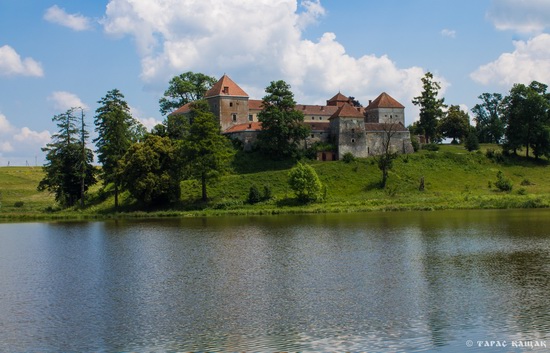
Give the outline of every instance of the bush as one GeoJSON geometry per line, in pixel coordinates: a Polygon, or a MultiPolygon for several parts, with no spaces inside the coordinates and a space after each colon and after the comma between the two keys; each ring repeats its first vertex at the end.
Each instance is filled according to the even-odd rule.
{"type": "Polygon", "coordinates": [[[290,187],[295,193],[298,199],[303,202],[314,201],[321,199],[322,184],[319,179],[317,174],[311,166],[304,164],[298,162],[296,166],[290,170],[288,183],[290,187]]]}
{"type": "Polygon", "coordinates": [[[470,131],[470,132],[467,136],[466,140],[465,141],[465,148],[470,152],[474,151],[475,150],[479,150],[479,141],[476,133],[474,132],[476,131],[470,131]]]}
{"type": "Polygon", "coordinates": [[[438,151],[440,148],[438,144],[434,143],[430,143],[422,145],[422,149],[424,150],[433,151],[438,151]]]}
{"type": "Polygon", "coordinates": [[[265,184],[263,190],[262,200],[267,201],[265,200],[269,200],[273,197],[272,194],[272,190],[269,184],[265,184]]]}
{"type": "Polygon", "coordinates": [[[247,201],[250,204],[255,204],[261,201],[262,199],[259,189],[254,185],[252,185],[249,190],[247,201]]]}
{"type": "Polygon", "coordinates": [[[523,179],[521,182],[521,185],[524,186],[529,186],[534,185],[531,181],[527,179],[523,179]]]}
{"type": "Polygon", "coordinates": [[[14,207],[19,208],[23,207],[24,206],[24,202],[22,201],[18,201],[14,203],[14,207]]]}
{"type": "Polygon", "coordinates": [[[497,174],[497,181],[493,184],[501,191],[505,191],[507,192],[512,191],[513,186],[510,180],[504,177],[504,176],[501,170],[497,174]]]}
{"type": "Polygon", "coordinates": [[[342,157],[342,161],[346,163],[350,163],[355,161],[356,159],[354,155],[350,152],[346,152],[342,157]]]}
{"type": "Polygon", "coordinates": [[[414,152],[417,152],[420,148],[420,144],[417,136],[415,135],[411,135],[411,142],[414,152]]]}

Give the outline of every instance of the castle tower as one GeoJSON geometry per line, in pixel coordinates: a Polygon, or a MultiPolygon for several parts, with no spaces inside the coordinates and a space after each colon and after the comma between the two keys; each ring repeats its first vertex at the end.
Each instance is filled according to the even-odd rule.
{"type": "Polygon", "coordinates": [[[341,107],[345,104],[347,103],[351,104],[351,102],[350,98],[345,96],[339,92],[335,96],[328,100],[327,101],[327,106],[334,106],[341,107]]]}
{"type": "Polygon", "coordinates": [[[405,127],[405,118],[404,111],[405,107],[391,96],[385,92],[383,92],[373,101],[369,101],[369,104],[365,110],[366,112],[366,122],[371,123],[400,123],[405,127]]]}
{"type": "Polygon", "coordinates": [[[228,76],[224,74],[216,84],[214,84],[212,88],[206,92],[205,97],[210,107],[210,110],[216,115],[220,122],[221,130],[224,131],[234,125],[248,123],[249,121],[249,107],[248,103],[249,97],[247,93],[243,90],[232,80],[228,76]]]}
{"type": "Polygon", "coordinates": [[[336,145],[338,150],[338,159],[341,159],[344,154],[348,152],[352,153],[355,157],[368,157],[368,153],[367,140],[365,126],[365,117],[359,108],[354,107],[348,103],[343,103],[338,109],[330,118],[330,124],[331,138],[336,145]]]}

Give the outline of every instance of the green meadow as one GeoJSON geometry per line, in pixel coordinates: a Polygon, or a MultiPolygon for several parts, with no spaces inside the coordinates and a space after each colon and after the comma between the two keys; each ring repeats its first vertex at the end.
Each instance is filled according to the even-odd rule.
{"type": "Polygon", "coordinates": [[[442,145],[439,151],[420,151],[414,154],[399,156],[395,162],[385,189],[378,188],[381,175],[374,158],[361,159],[348,163],[342,161],[328,162],[309,161],[325,186],[323,202],[303,204],[297,202],[287,183],[287,174],[292,165],[289,161],[275,162],[267,161],[252,152],[238,155],[232,173],[217,180],[208,186],[209,202],[200,202],[200,186],[198,182],[189,180],[182,182],[182,197],[179,203],[164,208],[146,208],[123,194],[121,207],[115,213],[113,197],[98,184],[89,192],[86,208],[59,209],[50,193],[35,191],[42,176],[42,169],[38,167],[0,167],[0,221],[43,219],[87,219],[121,217],[178,217],[241,214],[239,215],[302,213],[460,209],[541,208],[550,206],[549,162],[545,159],[537,161],[523,156],[513,157],[502,157],[499,146],[483,145],[479,152],[467,152],[462,145],[442,145]],[[252,205],[247,203],[248,191],[253,184],[261,191],[266,187],[271,190],[272,199],[252,205]],[[512,184],[512,191],[500,191],[495,184],[499,170],[512,184]],[[489,158],[486,154],[487,149],[496,150],[496,156],[489,158]],[[419,190],[421,177],[424,179],[424,191],[419,190]]]}

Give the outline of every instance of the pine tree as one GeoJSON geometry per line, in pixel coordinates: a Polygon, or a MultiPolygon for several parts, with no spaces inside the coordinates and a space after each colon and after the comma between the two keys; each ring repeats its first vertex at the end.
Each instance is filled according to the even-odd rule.
{"type": "Polygon", "coordinates": [[[62,114],[56,115],[51,120],[57,123],[59,131],[52,136],[52,142],[48,144],[42,150],[47,153],[46,157],[47,163],[43,166],[45,175],[38,185],[38,190],[41,191],[47,190],[54,193],[56,201],[65,206],[74,206],[79,199],[83,202],[84,194],[91,185],[95,184],[95,169],[91,163],[93,162],[93,154],[91,150],[85,147],[86,140],[88,136],[88,132],[85,128],[83,110],[81,116],[81,125],[79,129],[78,124],[78,118],[74,113],[76,109],[83,109],[81,108],[72,108],[62,114]]]}
{"type": "Polygon", "coordinates": [[[423,90],[420,96],[414,97],[412,104],[420,106],[420,114],[419,127],[425,132],[426,142],[433,142],[436,137],[437,128],[439,119],[443,116],[443,108],[445,107],[444,98],[438,99],[437,97],[441,87],[439,82],[433,82],[434,78],[432,72],[427,72],[422,79],[423,85],[423,90]]]}

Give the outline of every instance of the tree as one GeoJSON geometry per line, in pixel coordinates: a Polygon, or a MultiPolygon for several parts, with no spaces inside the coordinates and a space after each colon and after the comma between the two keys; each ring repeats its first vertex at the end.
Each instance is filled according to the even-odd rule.
{"type": "Polygon", "coordinates": [[[469,133],[470,129],[469,117],[467,113],[461,110],[458,105],[451,105],[449,109],[443,118],[439,121],[438,130],[441,135],[448,138],[452,138],[452,143],[457,143],[456,139],[463,140],[465,136],[469,133]]]}
{"type": "Polygon", "coordinates": [[[181,152],[188,175],[201,181],[202,200],[207,202],[207,182],[218,177],[229,168],[230,164],[235,152],[232,146],[231,141],[220,133],[220,126],[215,116],[208,110],[206,105],[199,102],[192,104],[191,111],[192,122],[189,128],[189,132],[182,142],[181,152]]]}
{"type": "Polygon", "coordinates": [[[143,138],[144,133],[142,124],[131,116],[129,107],[124,98],[124,96],[117,88],[107,92],[106,96],[99,100],[100,107],[96,109],[96,114],[94,122],[96,127],[95,131],[98,133],[98,137],[92,141],[96,142],[98,160],[102,165],[102,171],[104,186],[112,182],[114,187],[115,209],[119,204],[118,198],[120,183],[120,175],[118,172],[119,162],[128,150],[132,144],[143,138]]]}
{"type": "Polygon", "coordinates": [[[85,147],[86,139],[88,134],[85,128],[83,110],[81,116],[81,126],[79,130],[77,123],[78,119],[74,113],[77,108],[71,108],[64,113],[54,116],[52,121],[56,122],[59,129],[59,133],[52,135],[52,142],[48,144],[42,150],[47,153],[46,158],[47,162],[43,167],[45,174],[44,178],[40,182],[38,186],[39,191],[47,190],[54,193],[56,201],[65,206],[73,206],[78,200],[83,198],[84,194],[91,185],[95,184],[95,169],[91,163],[93,162],[93,154],[91,150],[85,147]]]}
{"type": "Polygon", "coordinates": [[[262,125],[262,129],[258,136],[258,143],[261,150],[264,154],[273,158],[277,159],[296,156],[300,144],[304,141],[308,134],[309,130],[303,123],[304,117],[303,113],[294,109],[296,104],[294,100],[294,96],[290,89],[290,85],[281,80],[273,81],[266,89],[267,95],[263,98],[262,109],[257,118],[262,125]]]}
{"type": "Polygon", "coordinates": [[[474,151],[475,150],[479,150],[479,142],[477,132],[475,128],[471,127],[469,132],[467,136],[466,137],[465,142],[464,144],[466,149],[470,152],[474,151]]]}
{"type": "Polygon", "coordinates": [[[207,91],[218,81],[213,77],[201,73],[187,72],[172,78],[169,83],[169,88],[164,92],[164,96],[159,101],[161,115],[166,115],[184,105],[191,102],[202,99],[207,91]]]}
{"type": "Polygon", "coordinates": [[[414,97],[412,103],[420,107],[420,114],[419,127],[424,131],[427,143],[432,142],[436,136],[438,121],[443,115],[443,108],[446,107],[444,103],[444,98],[438,99],[437,97],[441,87],[439,82],[433,82],[434,78],[432,72],[427,72],[422,79],[423,86],[423,90],[420,96],[414,97]]]}
{"type": "Polygon", "coordinates": [[[383,124],[382,147],[382,151],[383,153],[376,157],[377,164],[382,173],[382,179],[380,184],[381,188],[385,188],[387,183],[389,172],[393,167],[393,162],[397,157],[398,153],[391,148],[391,141],[392,137],[396,134],[397,130],[398,123],[393,122],[383,124]]]}
{"type": "Polygon", "coordinates": [[[288,176],[289,177],[288,181],[290,188],[294,191],[297,198],[302,202],[315,201],[320,199],[321,197],[322,184],[315,170],[309,165],[298,162],[296,166],[291,169],[288,176]]]}
{"type": "Polygon", "coordinates": [[[484,93],[478,97],[483,102],[480,104],[476,104],[472,109],[476,123],[476,128],[479,141],[483,143],[500,143],[505,131],[505,123],[502,114],[502,108],[503,98],[501,94],[497,93],[484,93]]]}
{"type": "Polygon", "coordinates": [[[120,181],[123,188],[129,191],[134,198],[146,204],[159,204],[178,201],[181,195],[180,179],[180,165],[178,151],[174,143],[167,137],[162,137],[150,134],[146,137],[144,141],[136,143],[130,146],[128,150],[120,161],[120,166],[117,170],[117,177],[120,181]]]}
{"type": "Polygon", "coordinates": [[[528,86],[521,84],[515,84],[512,88],[509,95],[503,100],[504,108],[504,112],[507,124],[506,131],[506,141],[503,147],[506,151],[513,151],[515,154],[519,148],[526,147],[526,156],[529,156],[530,147],[532,148],[536,158],[543,154],[547,154],[550,149],[548,142],[547,131],[550,125],[550,119],[549,115],[550,107],[549,93],[546,93],[547,85],[534,81],[528,86]]]}

